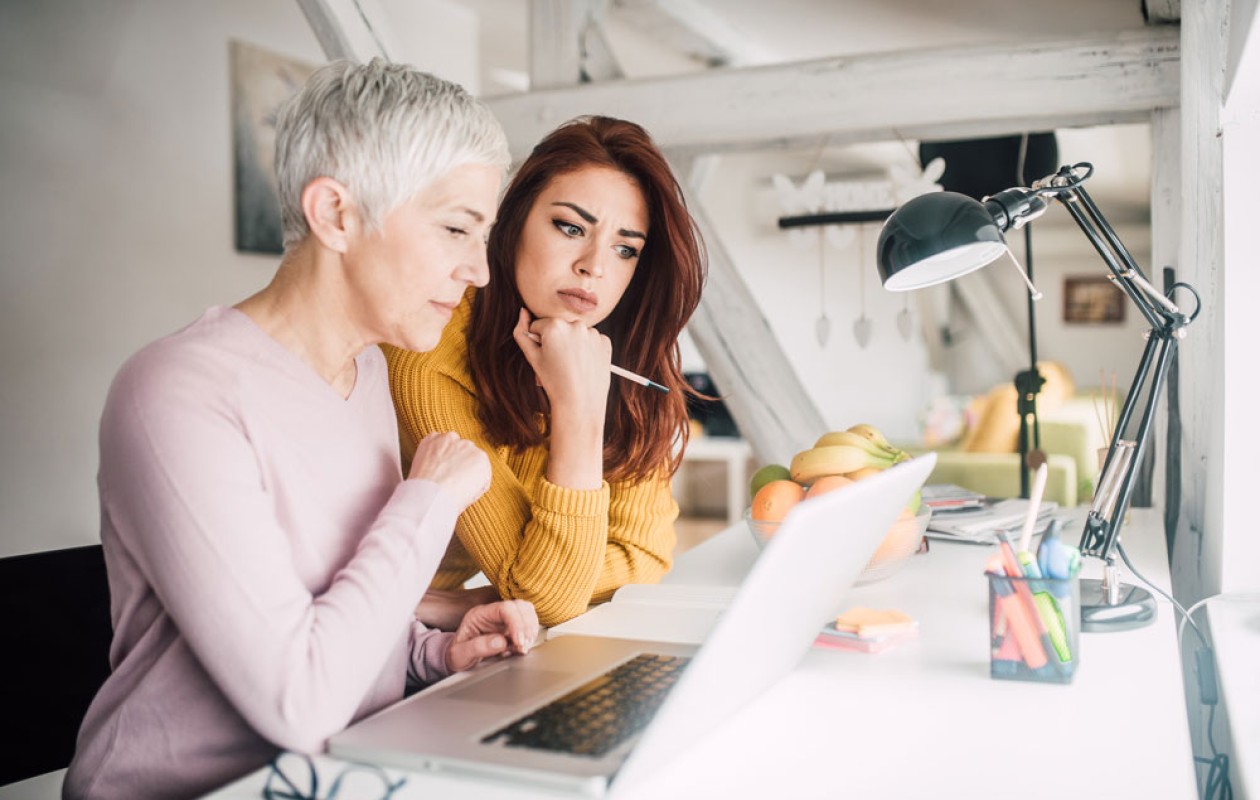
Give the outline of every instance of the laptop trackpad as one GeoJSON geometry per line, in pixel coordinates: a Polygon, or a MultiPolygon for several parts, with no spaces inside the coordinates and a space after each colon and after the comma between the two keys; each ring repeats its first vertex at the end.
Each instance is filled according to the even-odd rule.
{"type": "Polygon", "coordinates": [[[466,685],[458,686],[445,696],[449,698],[501,704],[512,704],[538,694],[561,682],[573,678],[573,673],[564,671],[523,668],[505,668],[483,679],[466,682],[466,685]]]}

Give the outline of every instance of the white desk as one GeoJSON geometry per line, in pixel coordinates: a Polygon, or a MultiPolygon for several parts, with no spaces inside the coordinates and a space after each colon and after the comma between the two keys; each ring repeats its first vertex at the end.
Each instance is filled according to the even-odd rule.
{"type": "MultiPolygon", "coordinates": [[[[810,651],[796,670],[734,718],[664,768],[656,778],[617,796],[632,798],[762,797],[953,798],[1063,798],[1076,797],[1191,799],[1197,797],[1173,615],[1162,600],[1157,623],[1140,630],[1109,634],[1081,634],[1081,663],[1072,685],[1047,685],[989,679],[987,586],[981,570],[990,548],[933,541],[930,553],[914,557],[902,571],[883,582],[853,590],[853,604],[901,608],[920,620],[920,639],[879,655],[820,650],[810,651]]],[[[736,525],[680,557],[668,582],[729,585],[738,581],[758,554],[746,530],[736,525]]],[[[556,796],[491,784],[414,774],[399,798],[536,798],[556,796]]],[[[1168,573],[1157,516],[1135,509],[1125,537],[1131,556],[1149,578],[1167,586],[1168,573]]],[[[215,796],[224,798],[257,797],[266,773],[256,773],[215,796]]]]}

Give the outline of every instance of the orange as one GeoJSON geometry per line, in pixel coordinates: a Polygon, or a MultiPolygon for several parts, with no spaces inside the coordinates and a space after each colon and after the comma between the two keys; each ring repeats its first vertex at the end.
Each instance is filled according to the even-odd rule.
{"type": "Polygon", "coordinates": [[[773,463],[762,466],[753,475],[750,482],[750,496],[755,497],[758,491],[765,485],[774,480],[783,480],[790,479],[790,473],[788,468],[782,465],[773,463]]]}
{"type": "Polygon", "coordinates": [[[805,490],[798,484],[793,481],[781,479],[772,481],[764,485],[755,495],[752,502],[751,515],[753,520],[776,522],[780,521],[787,515],[788,511],[805,497],[805,490]]]}
{"type": "Polygon", "coordinates": [[[922,535],[913,514],[908,517],[900,517],[890,527],[881,543],[871,558],[868,567],[892,560],[897,560],[909,557],[919,545],[922,535]]]}
{"type": "Polygon", "coordinates": [[[855,481],[843,475],[829,475],[818,478],[810,487],[805,497],[812,498],[846,486],[852,485],[855,481]]]}

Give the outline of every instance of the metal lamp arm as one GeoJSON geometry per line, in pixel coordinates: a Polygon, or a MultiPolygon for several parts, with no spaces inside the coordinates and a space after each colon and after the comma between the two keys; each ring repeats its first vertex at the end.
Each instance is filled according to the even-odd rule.
{"type": "Polygon", "coordinates": [[[1170,300],[1153,287],[1081,184],[1092,174],[1092,165],[1080,164],[1065,167],[1040,183],[1037,193],[1053,197],[1061,202],[1108,267],[1112,279],[1138,308],[1151,327],[1144,350],[1117,421],[1103,469],[1081,541],[1081,553],[1111,562],[1114,558],[1113,549],[1134,488],[1134,478],[1149,438],[1158,401],[1172,357],[1193,316],[1188,317],[1170,300]],[[1135,436],[1130,440],[1122,440],[1143,393],[1146,400],[1135,436]],[[1083,176],[1076,173],[1081,167],[1086,171],[1083,176]]]}
{"type": "Polygon", "coordinates": [[[1087,517],[1080,545],[1081,554],[1097,557],[1109,562],[1114,560],[1113,548],[1129,504],[1134,487],[1134,479],[1148,442],[1158,401],[1172,356],[1176,352],[1178,341],[1175,336],[1163,335],[1153,331],[1147,342],[1133,382],[1123,404],[1104,464],[1093,504],[1087,517]],[[1132,440],[1123,440],[1120,435],[1127,427],[1144,389],[1149,386],[1137,433],[1132,440]]]}
{"type": "Polygon", "coordinates": [[[1069,213],[1104,261],[1111,273],[1112,280],[1119,286],[1137,307],[1152,328],[1161,328],[1167,324],[1167,318],[1150,300],[1145,289],[1135,281],[1135,277],[1150,286],[1141,271],[1129,253],[1119,241],[1113,230],[1093,204],[1083,187],[1076,187],[1055,195],[1069,213]]]}

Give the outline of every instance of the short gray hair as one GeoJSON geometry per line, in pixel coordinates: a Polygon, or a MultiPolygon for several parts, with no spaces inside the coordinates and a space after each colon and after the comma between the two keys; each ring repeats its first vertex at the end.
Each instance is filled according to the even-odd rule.
{"type": "Polygon", "coordinates": [[[465,164],[482,164],[506,169],[511,162],[504,132],[489,110],[459,85],[412,68],[376,58],[366,65],[340,60],[319,68],[278,114],[275,158],[285,250],[302,241],[310,233],[301,205],[301,192],[314,178],[330,177],[345,185],[370,230],[378,227],[385,217],[446,171],[465,164]]]}

